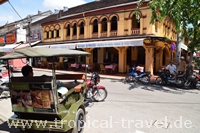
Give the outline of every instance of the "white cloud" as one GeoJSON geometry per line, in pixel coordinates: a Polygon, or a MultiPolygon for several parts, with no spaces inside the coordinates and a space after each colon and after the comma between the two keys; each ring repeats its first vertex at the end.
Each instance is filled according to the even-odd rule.
{"type": "Polygon", "coordinates": [[[65,6],[69,8],[79,5],[84,4],[87,2],[83,0],[44,0],[43,3],[44,6],[48,8],[59,9],[63,9],[64,5],[65,6]]]}
{"type": "Polygon", "coordinates": [[[0,16],[0,25],[4,25],[8,22],[9,23],[16,21],[14,17],[12,16],[0,16]]]}

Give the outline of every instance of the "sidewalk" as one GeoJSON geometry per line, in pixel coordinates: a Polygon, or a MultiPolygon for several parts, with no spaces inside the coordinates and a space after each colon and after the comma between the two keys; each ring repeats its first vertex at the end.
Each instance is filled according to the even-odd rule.
{"type": "MultiPolygon", "coordinates": [[[[114,74],[116,75],[103,74],[99,73],[100,77],[104,79],[115,79],[120,80],[125,78],[126,74],[114,74]]],[[[56,70],[57,73],[70,74],[77,74],[86,73],[82,71],[83,72],[77,71],[78,72],[74,71],[60,70],[56,70]]],[[[45,69],[37,68],[33,68],[33,70],[39,71],[43,71],[50,72],[53,70],[49,69],[45,69]]],[[[154,75],[152,75],[151,80],[151,82],[155,82],[155,81],[158,76],[154,75]]],[[[87,73],[87,76],[90,77],[91,75],[91,73],[87,73]]]]}

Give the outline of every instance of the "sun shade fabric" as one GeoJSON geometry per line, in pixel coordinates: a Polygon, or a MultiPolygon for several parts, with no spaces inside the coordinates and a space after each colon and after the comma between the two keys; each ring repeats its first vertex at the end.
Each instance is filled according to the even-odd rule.
{"type": "Polygon", "coordinates": [[[16,59],[20,58],[35,57],[45,57],[62,56],[86,56],[90,54],[87,52],[75,50],[71,50],[57,49],[41,48],[23,48],[25,49],[20,49],[13,52],[4,56],[0,57],[0,59],[16,59]]]}
{"type": "Polygon", "coordinates": [[[143,40],[145,39],[129,39],[127,40],[119,40],[107,41],[91,42],[83,43],[79,43],[77,44],[77,48],[93,48],[108,47],[117,47],[132,46],[143,46],[143,40]]]}
{"type": "Polygon", "coordinates": [[[20,45],[21,44],[6,44],[5,46],[1,47],[0,48],[0,52],[12,52],[14,48],[20,45]]]}
{"type": "Polygon", "coordinates": [[[46,48],[59,49],[76,49],[76,44],[57,44],[55,45],[46,45],[36,46],[34,47],[42,48],[46,48]]]}

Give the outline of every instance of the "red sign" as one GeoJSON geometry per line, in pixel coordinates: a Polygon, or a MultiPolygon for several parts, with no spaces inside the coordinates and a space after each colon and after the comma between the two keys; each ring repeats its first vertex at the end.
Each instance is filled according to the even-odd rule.
{"type": "Polygon", "coordinates": [[[13,31],[13,32],[6,34],[6,44],[12,44],[16,42],[16,31],[13,31]]]}

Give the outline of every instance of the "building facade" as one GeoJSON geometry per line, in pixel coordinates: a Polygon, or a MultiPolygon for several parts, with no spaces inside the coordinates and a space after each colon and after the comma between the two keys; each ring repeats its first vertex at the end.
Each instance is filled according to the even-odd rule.
{"type": "Polygon", "coordinates": [[[130,0],[117,1],[107,0],[99,0],[101,1],[96,1],[68,9],[68,10],[63,9],[40,21],[42,24],[42,45],[45,47],[51,47],[52,44],[58,48],[75,49],[83,50],[91,53],[91,55],[85,59],[87,64],[94,64],[113,63],[117,64],[118,72],[127,72],[127,66],[131,67],[135,65],[144,67],[145,71],[149,71],[152,73],[158,71],[162,66],[166,66],[175,56],[175,52],[172,52],[171,47],[172,42],[177,38],[176,28],[171,20],[167,18],[162,22],[155,21],[154,25],[150,24],[151,15],[151,11],[148,7],[148,2],[143,4],[140,10],[140,20],[136,19],[134,12],[137,6],[138,1],[130,0]]]}

